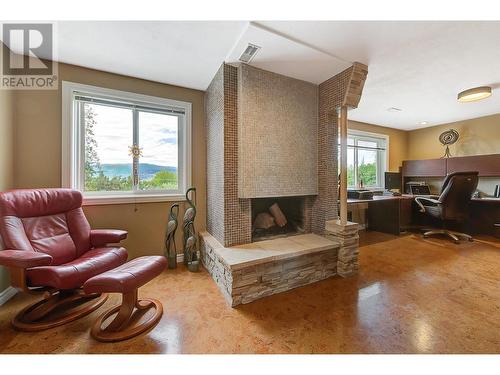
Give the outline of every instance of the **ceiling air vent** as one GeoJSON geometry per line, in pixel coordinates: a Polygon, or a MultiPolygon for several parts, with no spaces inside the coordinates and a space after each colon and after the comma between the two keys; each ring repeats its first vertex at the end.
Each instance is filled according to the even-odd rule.
{"type": "Polygon", "coordinates": [[[252,44],[249,43],[247,47],[240,57],[239,56],[239,61],[246,63],[249,63],[254,57],[257,53],[260,48],[259,46],[252,44]]]}

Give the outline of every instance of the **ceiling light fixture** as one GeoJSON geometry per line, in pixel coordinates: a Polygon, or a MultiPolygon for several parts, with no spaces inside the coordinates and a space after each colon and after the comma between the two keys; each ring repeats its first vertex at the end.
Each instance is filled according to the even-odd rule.
{"type": "Polygon", "coordinates": [[[476,101],[487,98],[488,97],[492,95],[492,91],[491,87],[485,86],[481,86],[483,87],[478,87],[466,90],[459,93],[457,98],[459,102],[469,102],[476,101]]]}

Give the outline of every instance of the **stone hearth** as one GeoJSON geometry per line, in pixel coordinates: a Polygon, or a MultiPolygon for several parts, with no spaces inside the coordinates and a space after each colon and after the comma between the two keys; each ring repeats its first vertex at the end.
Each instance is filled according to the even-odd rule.
{"type": "Polygon", "coordinates": [[[212,276],[228,303],[232,306],[248,303],[258,299],[328,278],[337,274],[338,253],[340,247],[338,243],[321,236],[313,234],[305,234],[229,247],[224,247],[212,236],[207,232],[202,232],[201,237],[201,245],[202,259],[204,266],[212,276]]]}

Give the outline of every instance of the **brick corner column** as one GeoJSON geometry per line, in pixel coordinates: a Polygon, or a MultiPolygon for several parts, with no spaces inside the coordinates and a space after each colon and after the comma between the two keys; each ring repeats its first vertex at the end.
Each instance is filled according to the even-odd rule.
{"type": "Polygon", "coordinates": [[[347,277],[356,274],[359,268],[358,258],[359,252],[359,234],[358,236],[359,224],[348,221],[345,225],[341,224],[340,220],[331,220],[326,222],[325,229],[325,235],[327,238],[340,244],[337,263],[337,274],[343,277],[347,277]]]}

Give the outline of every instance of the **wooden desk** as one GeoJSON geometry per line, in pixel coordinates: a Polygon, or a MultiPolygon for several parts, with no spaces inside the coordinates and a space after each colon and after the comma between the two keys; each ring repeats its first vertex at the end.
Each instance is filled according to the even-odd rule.
{"type": "MultiPolygon", "coordinates": [[[[420,160],[404,160],[401,168],[402,180],[402,186],[406,187],[405,183],[411,180],[424,180],[428,177],[440,177],[444,178],[449,173],[461,171],[478,171],[480,178],[485,177],[500,177],[500,154],[492,154],[490,155],[480,155],[420,160]]],[[[459,224],[466,224],[463,229],[473,234],[495,234],[495,224],[500,224],[500,199],[488,198],[473,198],[469,207],[469,219],[464,223],[459,224]]],[[[414,218],[420,220],[426,220],[416,214],[419,211],[415,211],[414,218]]]]}
{"type": "MultiPolygon", "coordinates": [[[[369,204],[366,215],[367,229],[397,235],[412,227],[426,226],[431,227],[435,226],[431,219],[425,215],[419,213],[417,208],[414,203],[414,196],[410,195],[404,195],[400,196],[374,196],[373,199],[348,199],[348,206],[359,204],[369,204]]],[[[470,203],[469,216],[465,228],[454,228],[458,230],[465,230],[473,234],[484,234],[495,235],[495,224],[500,224],[500,199],[490,198],[473,198],[470,203]]]]}
{"type": "Polygon", "coordinates": [[[413,199],[414,197],[415,196],[403,194],[405,195],[397,196],[378,195],[374,195],[372,199],[348,199],[347,202],[349,206],[349,204],[364,203],[368,203],[381,201],[394,200],[402,200],[413,199]]]}
{"type": "Polygon", "coordinates": [[[347,199],[348,206],[363,203],[368,203],[367,218],[367,229],[387,233],[398,235],[410,227],[412,220],[412,208],[413,196],[374,196],[373,199],[347,199]]]}
{"type": "Polygon", "coordinates": [[[495,235],[495,224],[500,224],[500,199],[490,198],[474,198],[471,200],[468,224],[473,234],[486,234],[495,235]]]}

